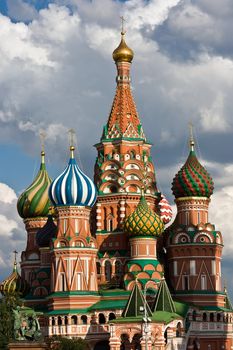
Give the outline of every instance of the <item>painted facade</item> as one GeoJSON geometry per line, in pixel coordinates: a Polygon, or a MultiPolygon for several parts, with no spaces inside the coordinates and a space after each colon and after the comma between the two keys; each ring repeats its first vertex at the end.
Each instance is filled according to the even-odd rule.
{"type": "Polygon", "coordinates": [[[76,162],[74,145],[70,145],[70,160],[65,170],[52,181],[46,171],[44,150],[41,154],[41,167],[34,181],[18,199],[18,212],[24,220],[27,233],[27,245],[21,256],[21,277],[15,263],[13,272],[1,285],[1,292],[6,294],[16,289],[25,300],[25,304],[44,313],[40,316],[41,328],[46,336],[56,335],[86,338],[91,349],[132,350],[140,349],[151,350],[187,349],[213,350],[222,349],[229,350],[233,348],[233,309],[226,290],[222,286],[221,271],[221,260],[223,245],[222,235],[208,219],[208,208],[213,189],[213,180],[197,159],[193,138],[190,134],[190,153],[185,163],[174,178],[172,188],[178,212],[173,223],[169,226],[172,216],[171,206],[157,187],[155,169],[150,153],[151,147],[145,136],[132,94],[130,83],[130,69],[134,54],[125,41],[125,33],[121,32],[121,43],[112,54],[117,68],[116,91],[111,110],[100,141],[95,145],[97,152],[94,174],[94,182],[83,173],[76,162]]]}

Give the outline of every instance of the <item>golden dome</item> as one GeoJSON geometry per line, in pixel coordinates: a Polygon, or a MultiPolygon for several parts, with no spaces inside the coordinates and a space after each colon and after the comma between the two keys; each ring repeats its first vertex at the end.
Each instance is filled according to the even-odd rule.
{"type": "Polygon", "coordinates": [[[115,62],[127,62],[131,63],[134,55],[133,50],[128,47],[124,39],[125,32],[121,32],[121,41],[118,47],[114,50],[112,55],[115,62]]]}

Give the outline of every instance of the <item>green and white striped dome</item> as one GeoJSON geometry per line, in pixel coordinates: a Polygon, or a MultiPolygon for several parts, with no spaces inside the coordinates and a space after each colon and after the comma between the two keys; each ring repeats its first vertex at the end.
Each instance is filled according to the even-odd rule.
{"type": "Polygon", "coordinates": [[[41,163],[39,171],[37,175],[32,183],[20,196],[18,200],[17,207],[18,212],[21,217],[25,219],[27,218],[44,217],[48,215],[50,205],[51,205],[48,194],[48,190],[51,183],[51,180],[47,172],[45,165],[45,154],[42,150],[41,155],[41,163]]]}

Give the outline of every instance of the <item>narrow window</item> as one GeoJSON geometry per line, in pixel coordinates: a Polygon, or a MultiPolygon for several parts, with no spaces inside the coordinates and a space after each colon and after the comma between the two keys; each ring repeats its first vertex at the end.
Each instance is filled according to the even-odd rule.
{"type": "Polygon", "coordinates": [[[76,279],[76,284],[77,290],[82,290],[82,274],[81,273],[77,273],[76,276],[77,276],[76,279]]]}
{"type": "Polygon", "coordinates": [[[65,291],[66,289],[66,288],[65,273],[61,273],[60,276],[60,291],[65,291]]]}
{"type": "Polygon", "coordinates": [[[173,261],[173,266],[174,276],[177,276],[178,272],[177,265],[177,261],[173,261]]]}
{"type": "Polygon", "coordinates": [[[189,277],[187,275],[183,275],[183,289],[185,290],[189,290],[189,277]]]}
{"type": "Polygon", "coordinates": [[[196,273],[196,261],[195,260],[191,260],[190,263],[190,275],[195,275],[196,273]]]}
{"type": "Polygon", "coordinates": [[[207,288],[207,286],[206,275],[202,275],[201,278],[201,290],[206,290],[207,288]]]}
{"type": "Polygon", "coordinates": [[[212,267],[212,275],[216,275],[216,264],[215,260],[213,260],[211,261],[212,267]]]}

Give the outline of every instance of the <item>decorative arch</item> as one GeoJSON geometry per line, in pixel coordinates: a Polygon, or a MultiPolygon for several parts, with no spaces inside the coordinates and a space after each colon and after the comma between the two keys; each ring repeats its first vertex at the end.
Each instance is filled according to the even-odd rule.
{"type": "Polygon", "coordinates": [[[199,232],[201,233],[197,233],[194,237],[193,242],[198,242],[207,243],[211,242],[209,243],[213,243],[213,238],[209,233],[205,232],[199,232]],[[202,237],[206,239],[203,239],[203,242],[201,239],[202,237]]]}
{"type": "Polygon", "coordinates": [[[178,233],[175,237],[174,242],[175,244],[182,243],[191,243],[191,240],[188,234],[184,232],[182,232],[178,233]],[[182,239],[183,238],[186,240],[182,241],[182,239]]]}

